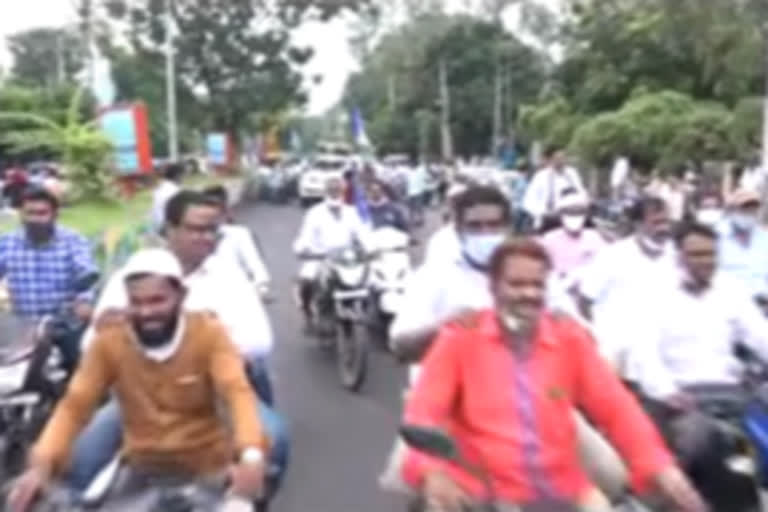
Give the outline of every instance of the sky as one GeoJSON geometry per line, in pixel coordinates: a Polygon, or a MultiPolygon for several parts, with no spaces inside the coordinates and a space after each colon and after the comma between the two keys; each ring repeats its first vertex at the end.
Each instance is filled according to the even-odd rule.
{"type": "MultiPolygon", "coordinates": [[[[349,74],[359,67],[352,55],[348,44],[349,30],[345,21],[338,19],[329,23],[313,23],[303,27],[297,37],[297,42],[313,46],[316,52],[314,58],[305,69],[306,76],[322,75],[323,79],[321,83],[310,87],[310,101],[306,112],[312,115],[321,114],[336,104],[342,94],[349,74]]],[[[3,4],[13,2],[13,8],[3,8],[0,17],[0,67],[7,69],[13,64],[7,50],[6,37],[17,32],[39,27],[65,25],[75,20],[74,0],[0,0],[3,4]]],[[[449,8],[461,5],[465,0],[448,0],[449,8]]],[[[560,0],[539,0],[551,6],[560,0]]]]}

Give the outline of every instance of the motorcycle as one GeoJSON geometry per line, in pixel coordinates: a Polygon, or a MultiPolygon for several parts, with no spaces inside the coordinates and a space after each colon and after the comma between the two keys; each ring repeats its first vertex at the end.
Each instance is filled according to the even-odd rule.
{"type": "Polygon", "coordinates": [[[375,230],[372,236],[372,241],[376,255],[371,264],[371,275],[370,282],[372,297],[369,331],[371,338],[379,341],[386,347],[389,328],[400,306],[404,292],[405,282],[412,270],[409,252],[410,242],[409,235],[391,227],[385,227],[375,230]]]}
{"type": "MultiPolygon", "coordinates": [[[[487,470],[483,467],[471,463],[463,457],[452,438],[440,430],[412,425],[402,425],[399,431],[402,438],[409,447],[429,455],[452,463],[459,466],[483,484],[484,496],[471,505],[463,507],[462,512],[578,512],[579,508],[573,504],[549,501],[515,507],[506,507],[498,501],[493,482],[487,470]]],[[[428,506],[422,498],[409,505],[408,512],[429,512],[433,509],[428,506]]]]}
{"type": "MultiPolygon", "coordinates": [[[[5,481],[19,474],[24,468],[28,449],[38,436],[59,399],[63,394],[72,371],[63,364],[63,359],[55,347],[54,340],[61,336],[79,336],[85,326],[75,318],[72,304],[66,304],[57,314],[37,320],[20,319],[9,315],[0,315],[0,330],[3,334],[3,344],[0,348],[0,481],[5,481]]],[[[100,279],[96,273],[81,280],[75,288],[79,291],[87,291],[100,279]]]]}
{"type": "Polygon", "coordinates": [[[323,348],[334,348],[337,361],[337,369],[342,385],[350,391],[357,391],[361,388],[367,374],[368,354],[368,341],[361,331],[369,324],[370,295],[369,282],[370,266],[370,257],[358,249],[352,247],[334,250],[326,256],[312,255],[302,257],[305,262],[301,274],[305,280],[312,274],[316,276],[322,274],[318,265],[324,265],[327,274],[319,279],[310,305],[312,321],[311,331],[319,337],[323,348]],[[323,342],[329,338],[333,340],[329,345],[323,342]],[[317,264],[308,267],[307,263],[317,264]]]}
{"type": "Polygon", "coordinates": [[[762,496],[768,487],[768,369],[750,350],[740,346],[737,353],[746,365],[744,385],[710,385],[706,384],[686,387],[685,391],[694,398],[698,410],[710,418],[714,418],[718,425],[718,439],[713,441],[711,452],[703,462],[692,470],[691,476],[702,494],[714,510],[727,510],[731,512],[759,512],[762,508],[762,496]]]}
{"type": "Polygon", "coordinates": [[[226,493],[227,485],[226,477],[210,479],[204,482],[190,480],[181,476],[143,474],[128,470],[117,460],[114,466],[93,483],[84,497],[75,497],[70,490],[63,486],[56,486],[44,495],[33,508],[33,512],[213,512],[262,512],[248,501],[226,493]]]}

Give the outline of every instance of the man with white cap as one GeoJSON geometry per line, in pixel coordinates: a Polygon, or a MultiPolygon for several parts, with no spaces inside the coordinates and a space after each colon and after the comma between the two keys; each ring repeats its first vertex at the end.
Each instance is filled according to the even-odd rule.
{"type": "MultiPolygon", "coordinates": [[[[219,203],[198,192],[183,191],[169,201],[166,216],[166,236],[168,248],[181,264],[183,284],[187,290],[184,303],[185,310],[211,312],[217,316],[248,365],[248,377],[257,395],[261,392],[260,381],[251,370],[251,362],[267,355],[272,347],[272,331],[262,303],[255,290],[241,272],[228,258],[218,259],[215,252],[220,231],[221,215],[219,203]]],[[[71,483],[77,489],[84,490],[95,476],[110,460],[119,447],[121,422],[119,410],[112,401],[100,410],[79,438],[73,453],[71,483]]],[[[129,265],[114,274],[105,287],[97,304],[94,316],[100,326],[123,322],[130,305],[124,282],[129,265]]],[[[288,459],[288,443],[286,429],[281,418],[271,409],[261,404],[262,420],[270,433],[273,465],[276,469],[269,489],[276,489],[288,459]]],[[[84,354],[96,338],[97,326],[92,326],[84,337],[82,344],[84,354]]]]}
{"type": "Polygon", "coordinates": [[[589,215],[589,199],[587,195],[575,189],[567,189],[558,200],[558,213],[561,227],[545,234],[541,241],[552,259],[554,274],[560,278],[567,278],[574,271],[590,262],[601,249],[606,245],[606,241],[598,231],[587,226],[589,215]]]}
{"type": "Polygon", "coordinates": [[[759,224],[759,215],[761,203],[760,196],[754,191],[747,189],[742,189],[733,193],[728,202],[729,211],[726,217],[717,227],[718,234],[719,268],[731,277],[739,281],[750,290],[754,298],[765,298],[768,294],[768,231],[759,224]]]}
{"type": "Polygon", "coordinates": [[[202,477],[229,473],[233,492],[245,498],[258,498],[263,491],[265,454],[268,443],[259,418],[258,406],[245,373],[242,359],[224,326],[210,313],[185,311],[183,305],[187,291],[181,265],[173,254],[163,249],[148,249],[135,253],[120,274],[129,303],[125,317],[120,321],[98,329],[69,387],[32,451],[29,469],[16,483],[9,499],[13,512],[25,512],[48,482],[62,472],[77,435],[104,397],[112,390],[123,415],[124,432],[122,437],[124,469],[132,478],[148,471],[202,477]],[[226,403],[229,421],[220,415],[219,401],[226,403]]]}

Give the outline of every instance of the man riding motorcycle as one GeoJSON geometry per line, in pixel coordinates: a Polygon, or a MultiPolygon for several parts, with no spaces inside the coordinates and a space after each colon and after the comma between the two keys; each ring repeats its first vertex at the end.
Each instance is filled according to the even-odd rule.
{"type": "MultiPolygon", "coordinates": [[[[702,502],[677,466],[650,421],[595,349],[593,339],[573,321],[545,310],[546,290],[551,263],[544,248],[529,239],[505,243],[494,254],[489,266],[495,307],[466,317],[443,327],[425,360],[422,373],[410,394],[405,410],[405,423],[447,429],[456,440],[463,458],[489,475],[498,500],[514,505],[542,502],[577,504],[581,511],[607,512],[613,509],[580,466],[577,454],[577,429],[571,410],[576,407],[583,408],[620,450],[630,466],[633,488],[639,493],[657,491],[678,510],[689,512],[705,511],[702,502]]],[[[425,494],[429,505],[451,512],[484,497],[482,482],[454,466],[415,452],[408,457],[403,471],[407,481],[425,494]]]]}
{"type": "Polygon", "coordinates": [[[267,443],[259,419],[258,409],[244,371],[243,361],[224,327],[210,313],[186,313],[182,305],[186,293],[181,265],[171,253],[161,249],[152,249],[135,254],[126,266],[124,284],[130,302],[127,317],[98,331],[66,393],[32,451],[29,468],[14,485],[9,497],[12,512],[25,512],[52,479],[61,474],[77,434],[109,391],[113,389],[123,414],[125,459],[128,471],[203,477],[229,471],[232,483],[230,491],[251,499],[259,498],[263,489],[267,443]],[[219,398],[228,406],[232,430],[220,413],[219,398]]]}
{"type": "Polygon", "coordinates": [[[304,261],[299,272],[299,288],[301,305],[305,318],[305,325],[310,326],[312,319],[312,302],[316,293],[329,294],[325,281],[324,265],[318,259],[327,256],[331,251],[347,248],[359,244],[364,249],[369,246],[368,239],[369,231],[360,218],[355,207],[344,204],[344,180],[333,176],[326,181],[326,198],[324,202],[311,208],[307,213],[293,247],[296,256],[311,259],[304,261]]]}
{"type": "MultiPolygon", "coordinates": [[[[13,314],[20,317],[36,320],[51,315],[58,315],[64,306],[71,304],[74,314],[83,326],[87,325],[92,314],[93,290],[82,291],[78,289],[78,282],[90,275],[99,274],[89,242],[80,234],[58,224],[59,202],[57,198],[43,189],[33,189],[21,195],[20,214],[23,225],[22,229],[3,235],[0,239],[0,278],[7,279],[13,314]]],[[[52,339],[60,351],[64,368],[70,374],[77,365],[79,357],[79,337],[83,334],[79,328],[52,339]]]]}
{"type": "MultiPolygon", "coordinates": [[[[269,354],[273,345],[273,334],[269,319],[257,294],[230,259],[216,252],[221,216],[219,203],[197,192],[183,190],[169,201],[166,216],[166,240],[168,248],[180,262],[184,272],[183,279],[187,292],[183,306],[190,311],[207,311],[216,314],[248,364],[248,373],[253,391],[253,399],[268,403],[270,396],[263,397],[265,374],[258,375],[259,363],[269,354]]],[[[113,401],[108,401],[94,416],[79,438],[73,451],[73,459],[68,477],[70,485],[79,490],[85,490],[92,480],[113,458],[120,448],[122,424],[120,407],[113,401]]],[[[83,352],[87,351],[96,336],[97,328],[123,319],[129,306],[129,299],[124,285],[125,269],[120,269],[112,277],[104,288],[96,307],[96,323],[83,338],[83,352]]],[[[271,440],[269,495],[276,491],[288,463],[289,445],[286,427],[282,418],[272,408],[260,403],[259,408],[262,420],[271,440]]]]}
{"type": "Polygon", "coordinates": [[[745,344],[764,361],[768,361],[768,322],[751,298],[750,291],[726,271],[718,268],[717,232],[706,225],[694,224],[683,228],[677,239],[681,271],[677,279],[669,285],[658,289],[654,300],[643,313],[643,321],[636,326],[642,335],[629,353],[628,377],[637,383],[657,421],[665,432],[680,431],[681,426],[694,424],[695,435],[673,436],[671,441],[684,465],[690,467],[707,453],[718,427],[697,410],[696,399],[685,390],[701,384],[739,388],[744,364],[735,356],[737,344],[745,344]]]}
{"type": "Polygon", "coordinates": [[[368,210],[371,224],[374,230],[385,227],[391,227],[406,233],[409,232],[409,226],[405,215],[401,206],[393,201],[387,196],[382,182],[376,180],[369,183],[367,188],[368,210]]]}

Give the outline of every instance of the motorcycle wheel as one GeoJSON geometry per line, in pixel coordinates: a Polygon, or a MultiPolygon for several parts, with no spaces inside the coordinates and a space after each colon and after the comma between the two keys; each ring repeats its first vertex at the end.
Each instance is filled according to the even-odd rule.
{"type": "Polygon", "coordinates": [[[342,385],[349,391],[356,392],[360,390],[366,378],[368,361],[368,342],[357,325],[348,321],[340,322],[336,331],[336,350],[337,366],[342,385]]]}

